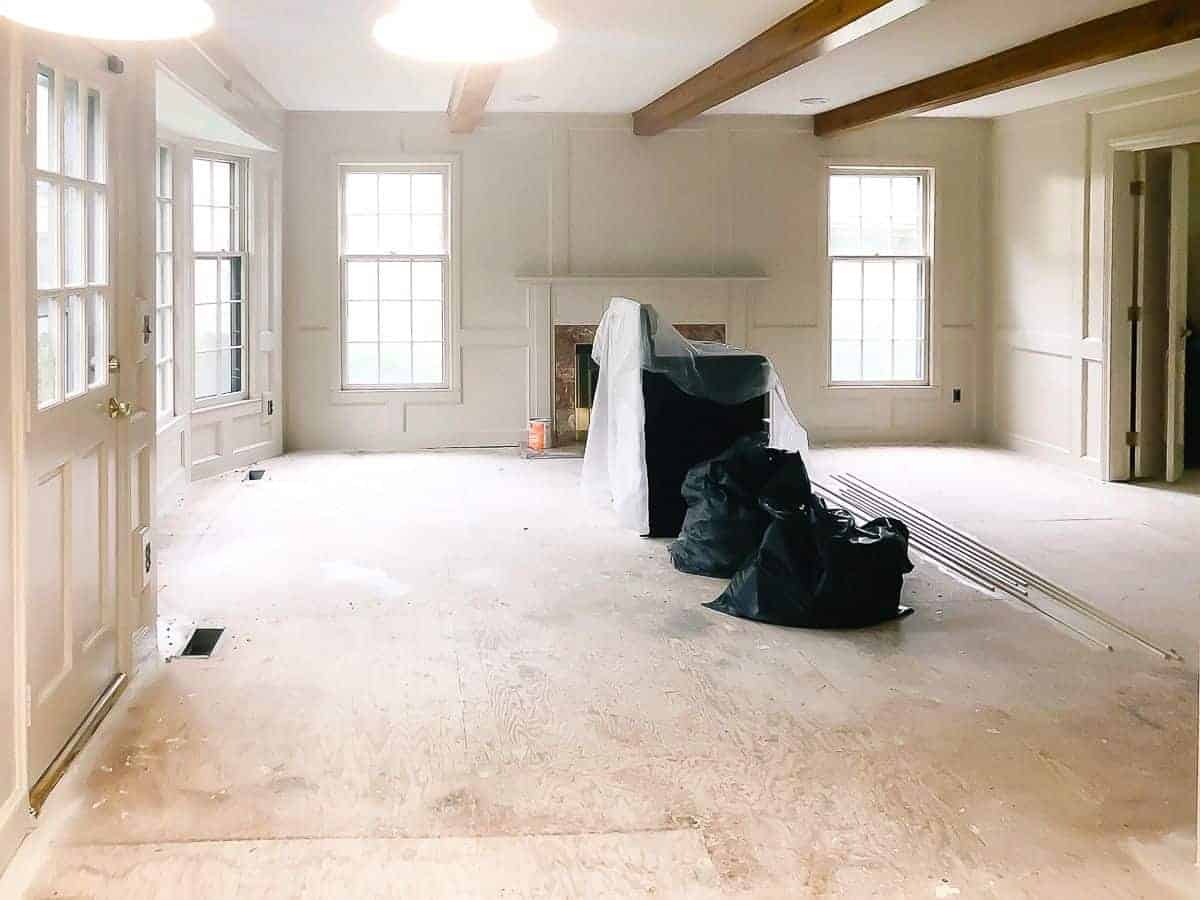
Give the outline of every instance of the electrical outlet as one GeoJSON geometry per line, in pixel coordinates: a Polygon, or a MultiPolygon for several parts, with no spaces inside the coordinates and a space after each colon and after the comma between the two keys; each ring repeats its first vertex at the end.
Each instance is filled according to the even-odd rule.
{"type": "Polygon", "coordinates": [[[955,387],[952,392],[952,403],[958,404],[962,402],[962,389],[955,387]]]}
{"type": "Polygon", "coordinates": [[[274,415],[274,403],[273,399],[267,399],[267,408],[266,412],[268,416],[274,415]]]}

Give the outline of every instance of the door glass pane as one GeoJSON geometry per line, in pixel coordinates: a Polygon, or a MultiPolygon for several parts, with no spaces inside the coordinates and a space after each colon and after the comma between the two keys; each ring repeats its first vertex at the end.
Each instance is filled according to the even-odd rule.
{"type": "Polygon", "coordinates": [[[36,80],[36,150],[37,168],[46,171],[56,171],[55,134],[56,136],[54,101],[54,73],[46,69],[39,69],[36,80]]]}
{"type": "Polygon", "coordinates": [[[89,257],[89,281],[94,284],[106,284],[108,280],[108,240],[106,198],[103,194],[95,193],[90,196],[90,224],[91,246],[89,257]]]}
{"type": "Polygon", "coordinates": [[[88,92],[87,101],[87,129],[86,146],[87,178],[97,182],[105,182],[105,164],[103,120],[101,113],[101,100],[99,94],[94,90],[88,92]]]}
{"type": "Polygon", "coordinates": [[[170,359],[172,354],[173,346],[173,311],[169,308],[164,308],[157,311],[157,350],[156,359],[162,361],[170,359]]]}
{"type": "Polygon", "coordinates": [[[82,138],[82,124],[80,88],[78,81],[71,79],[66,81],[63,103],[64,129],[63,137],[64,171],[69,175],[75,177],[85,177],[82,138]]]}
{"type": "Polygon", "coordinates": [[[156,306],[173,306],[173,258],[168,254],[158,254],[156,258],[156,306]]]}
{"type": "Polygon", "coordinates": [[[65,312],[66,333],[65,350],[66,396],[70,397],[82,392],[85,388],[86,335],[84,301],[81,295],[70,295],[67,300],[65,312]]]}
{"type": "Polygon", "coordinates": [[[173,196],[172,160],[170,148],[161,145],[158,149],[158,157],[156,175],[156,193],[159,197],[168,198],[173,196]]]}
{"type": "Polygon", "coordinates": [[[39,180],[36,187],[37,270],[38,270],[38,289],[51,289],[59,286],[60,274],[58,238],[58,186],[39,180]]]}
{"type": "Polygon", "coordinates": [[[84,196],[81,189],[67,186],[64,199],[64,254],[66,266],[65,283],[71,285],[83,284],[85,280],[86,250],[84,235],[84,196]]]}
{"type": "Polygon", "coordinates": [[[87,320],[87,345],[88,373],[87,377],[89,388],[107,383],[108,327],[107,302],[102,294],[96,293],[91,296],[87,320]]]}
{"type": "Polygon", "coordinates": [[[174,412],[173,381],[173,367],[169,363],[158,366],[158,373],[157,394],[159,415],[165,418],[172,416],[174,412]]]}
{"type": "Polygon", "coordinates": [[[38,404],[40,408],[55,403],[59,398],[59,366],[61,346],[60,333],[60,305],[57,298],[43,298],[38,302],[37,313],[37,360],[38,404]]]}

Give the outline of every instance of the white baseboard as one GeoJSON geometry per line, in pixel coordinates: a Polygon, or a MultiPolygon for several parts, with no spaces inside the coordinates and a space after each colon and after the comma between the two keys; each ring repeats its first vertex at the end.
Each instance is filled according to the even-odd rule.
{"type": "Polygon", "coordinates": [[[19,788],[8,799],[0,810],[0,893],[3,893],[3,873],[16,854],[22,842],[33,830],[34,820],[29,811],[27,794],[19,788]]]}
{"type": "Polygon", "coordinates": [[[1075,456],[1070,450],[1054,445],[1010,433],[997,433],[992,435],[992,442],[997,446],[1055,464],[1095,479],[1103,480],[1104,476],[1100,461],[1092,458],[1075,456]]]}

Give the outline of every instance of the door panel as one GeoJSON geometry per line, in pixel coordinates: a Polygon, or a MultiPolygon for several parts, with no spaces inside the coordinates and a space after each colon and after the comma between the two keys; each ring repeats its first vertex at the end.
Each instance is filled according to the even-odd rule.
{"type": "Polygon", "coordinates": [[[1140,155],[1141,176],[1144,186],[1140,207],[1139,290],[1141,313],[1138,329],[1136,380],[1137,397],[1136,403],[1137,414],[1134,429],[1140,438],[1135,451],[1135,477],[1162,479],[1166,470],[1166,361],[1168,334],[1168,291],[1169,225],[1171,194],[1171,155],[1165,151],[1150,151],[1140,155]]]}
{"type": "Polygon", "coordinates": [[[1188,299],[1189,155],[1185,149],[1171,150],[1171,172],[1169,296],[1169,316],[1166,361],[1166,477],[1168,482],[1176,482],[1182,477],[1184,466],[1186,356],[1188,299]]]}
{"type": "Polygon", "coordinates": [[[26,32],[25,78],[32,118],[23,153],[26,189],[28,301],[27,356],[31,389],[28,438],[29,514],[27,621],[30,714],[28,768],[31,784],[41,777],[118,673],[117,609],[118,421],[109,415],[109,401],[118,397],[119,375],[109,372],[108,361],[117,327],[117,286],[113,280],[116,238],[121,232],[109,219],[120,205],[107,161],[117,159],[123,148],[117,113],[123,101],[121,81],[107,71],[105,54],[81,42],[26,32]]]}

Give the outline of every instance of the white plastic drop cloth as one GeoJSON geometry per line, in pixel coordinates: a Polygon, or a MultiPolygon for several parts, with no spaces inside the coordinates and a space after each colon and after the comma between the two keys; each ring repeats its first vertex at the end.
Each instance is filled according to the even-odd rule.
{"type": "Polygon", "coordinates": [[[795,417],[773,365],[764,359],[761,365],[731,367],[707,364],[706,357],[761,356],[721,344],[688,341],[670,324],[661,323],[652,307],[627,298],[614,298],[603,316],[594,339],[592,357],[600,368],[582,471],[582,488],[594,503],[613,507],[622,526],[644,534],[649,532],[649,485],[646,464],[645,412],[641,373],[648,370],[665,376],[684,393],[725,404],[739,404],[764,395],[769,396],[770,446],[806,454],[809,448],[807,433],[795,417]]]}

